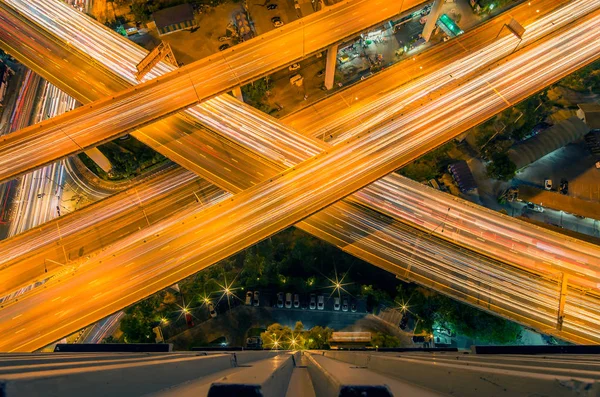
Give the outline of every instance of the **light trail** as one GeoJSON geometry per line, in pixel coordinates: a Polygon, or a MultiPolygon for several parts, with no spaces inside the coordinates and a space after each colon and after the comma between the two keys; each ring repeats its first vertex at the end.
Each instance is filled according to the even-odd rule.
{"type": "MultiPolygon", "coordinates": [[[[345,192],[351,192],[372,179],[383,175],[399,160],[398,156],[410,154],[411,143],[417,143],[428,134],[438,134],[441,127],[450,124],[457,128],[475,122],[493,109],[499,109],[506,105],[486,84],[493,83],[504,96],[512,101],[549,81],[553,81],[597,56],[599,43],[600,26],[596,17],[585,29],[574,29],[578,51],[564,43],[548,40],[544,44],[548,50],[531,62],[529,56],[534,51],[527,51],[448,93],[424,105],[422,111],[434,116],[423,125],[411,122],[408,116],[395,122],[410,123],[406,130],[417,129],[408,145],[404,143],[400,152],[394,143],[409,131],[398,129],[399,125],[352,140],[281,175],[235,196],[226,202],[180,222],[168,225],[168,230],[151,228],[145,232],[146,241],[133,244],[123,242],[99,255],[84,267],[78,277],[67,278],[59,285],[52,287],[53,293],[65,293],[68,299],[76,299],[84,292],[73,284],[88,285],[85,292],[103,287],[117,279],[125,280],[118,287],[129,293],[119,293],[117,300],[111,293],[110,301],[80,302],[88,307],[89,311],[74,318],[72,314],[55,327],[49,325],[55,321],[44,306],[50,289],[34,294],[1,310],[0,316],[7,316],[19,307],[28,309],[14,322],[18,329],[22,317],[30,327],[22,329],[3,343],[12,344],[18,350],[25,350],[70,328],[77,326],[127,303],[136,300],[208,265],[214,261],[275,231],[327,205],[345,192]],[[471,98],[458,113],[447,103],[460,93],[462,98],[471,98]],[[135,260],[140,263],[134,278],[127,278],[128,267],[121,266],[135,260]],[[43,322],[48,333],[38,336],[33,324],[43,322]],[[142,269],[152,281],[140,285],[138,273],[142,269]],[[159,248],[166,245],[171,247],[165,258],[161,256],[159,248]],[[502,76],[495,74],[500,69],[509,79],[501,83],[502,76]],[[28,341],[22,345],[15,344],[16,340],[28,341]],[[539,80],[540,73],[545,73],[543,82],[539,80]],[[534,76],[526,81],[522,76],[534,76]]],[[[574,334],[580,333],[578,326],[566,321],[563,329],[574,334]]]]}

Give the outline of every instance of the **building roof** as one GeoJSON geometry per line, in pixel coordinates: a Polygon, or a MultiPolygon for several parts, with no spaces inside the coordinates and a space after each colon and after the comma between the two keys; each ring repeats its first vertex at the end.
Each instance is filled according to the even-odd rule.
{"type": "Polygon", "coordinates": [[[571,117],[549,128],[528,140],[513,146],[508,152],[509,159],[520,169],[530,164],[544,156],[582,137],[589,132],[590,128],[582,121],[576,117],[571,117]]]}
{"type": "Polygon", "coordinates": [[[577,105],[585,115],[585,121],[588,126],[592,129],[600,129],[600,104],[596,103],[585,103],[577,105]]]}
{"type": "Polygon", "coordinates": [[[448,169],[457,183],[461,191],[466,192],[473,190],[478,187],[475,180],[466,161],[462,160],[458,162],[450,165],[449,164],[448,169]]]}
{"type": "Polygon", "coordinates": [[[162,29],[168,26],[180,23],[182,22],[194,20],[193,8],[191,4],[186,3],[180,5],[164,9],[153,13],[153,17],[155,22],[158,29],[162,29]]]}

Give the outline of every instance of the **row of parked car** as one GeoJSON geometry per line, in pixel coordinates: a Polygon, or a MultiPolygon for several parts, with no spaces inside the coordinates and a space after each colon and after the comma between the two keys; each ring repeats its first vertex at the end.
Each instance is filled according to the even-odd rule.
{"type": "MultiPolygon", "coordinates": [[[[277,292],[276,308],[299,308],[313,310],[325,310],[325,296],[321,295],[311,294],[309,296],[308,304],[305,302],[301,302],[300,295],[291,293],[277,292]]],[[[350,299],[346,296],[342,297],[333,297],[333,311],[353,312],[357,312],[357,306],[355,301],[350,299]]],[[[259,291],[248,291],[246,294],[245,304],[249,306],[260,306],[260,295],[259,291]]]]}

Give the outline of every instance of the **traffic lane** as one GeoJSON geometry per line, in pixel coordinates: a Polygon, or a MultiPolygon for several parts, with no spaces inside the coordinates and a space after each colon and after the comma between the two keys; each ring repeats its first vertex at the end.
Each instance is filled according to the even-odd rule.
{"type": "Polygon", "coordinates": [[[165,177],[170,183],[163,187],[158,184],[153,184],[144,192],[138,193],[137,189],[133,189],[107,199],[109,205],[96,203],[80,211],[72,213],[17,237],[0,242],[0,249],[7,253],[0,269],[0,296],[10,293],[20,287],[48,277],[69,267],[73,261],[86,256],[142,229],[154,224],[176,213],[184,216],[206,205],[211,205],[224,199],[228,194],[205,182],[197,183],[192,182],[180,187],[171,174],[165,177]],[[175,189],[169,189],[175,184],[175,189]]]}
{"type": "Polygon", "coordinates": [[[0,32],[0,47],[9,53],[26,66],[30,66],[30,59],[40,59],[34,65],[45,64],[41,71],[38,67],[33,67],[46,79],[54,82],[59,88],[76,89],[78,98],[84,98],[95,97],[94,93],[101,95],[108,95],[109,90],[121,90],[126,87],[117,79],[106,78],[111,73],[73,48],[64,48],[64,43],[57,42],[51,34],[39,37],[39,28],[26,18],[21,18],[15,10],[6,3],[1,3],[0,8],[0,20],[8,27],[0,32]],[[65,73],[78,83],[74,86],[61,84],[61,78],[65,73]],[[63,61],[60,65],[45,55],[50,51],[57,57],[63,61]],[[94,79],[85,78],[90,75],[94,75],[94,79]]]}
{"type": "MultiPolygon", "coordinates": [[[[333,95],[302,110],[283,118],[283,122],[311,136],[322,139],[331,135],[335,136],[345,129],[344,124],[337,121],[354,113],[350,108],[361,108],[366,106],[374,100],[385,96],[388,91],[407,83],[416,78],[430,74],[438,69],[440,64],[445,65],[461,59],[468,53],[473,53],[497,40],[512,35],[509,30],[503,28],[513,17],[524,26],[529,25],[546,15],[554,15],[557,9],[564,5],[569,4],[569,0],[556,1],[550,0],[539,0],[526,3],[511,9],[509,13],[502,14],[488,21],[484,24],[463,34],[449,41],[429,48],[425,51],[401,61],[390,69],[385,70],[366,80],[340,91],[333,95]]],[[[346,121],[351,126],[356,126],[362,118],[362,114],[356,120],[352,119],[346,121]]]]}
{"type": "MultiPolygon", "coordinates": [[[[132,116],[126,109],[136,107],[135,100],[146,99],[137,105],[154,100],[153,107],[140,106],[136,114],[145,116],[138,120],[138,124],[145,124],[166,115],[190,106],[196,102],[189,99],[196,97],[197,103],[261,76],[262,71],[266,72],[288,64],[299,57],[306,51],[310,52],[313,47],[315,51],[323,47],[314,47],[318,39],[313,39],[297,48],[301,53],[297,53],[277,35],[269,33],[261,36],[262,45],[270,46],[270,51],[280,46],[283,51],[274,51],[269,54],[261,54],[255,50],[259,37],[225,51],[213,57],[200,60],[163,76],[159,79],[150,81],[116,95],[114,99],[103,102],[109,108],[120,102],[130,104],[114,114],[122,117],[113,118],[112,125],[120,125],[120,130],[95,135],[94,143],[103,142],[135,127],[125,121],[132,116]],[[170,100],[170,107],[152,115],[161,107],[156,96],[170,100]],[[169,90],[164,90],[164,85],[169,86],[169,90]],[[231,56],[235,48],[236,56],[231,56]],[[144,95],[149,89],[152,93],[144,95]]],[[[321,16],[327,14],[326,20],[344,22],[341,27],[322,35],[324,40],[336,41],[331,37],[345,37],[364,23],[365,16],[355,12],[351,14],[358,17],[348,18],[348,6],[352,10],[365,6],[365,2],[352,2],[329,8],[328,12],[314,14],[321,16]]],[[[323,30],[313,21],[322,20],[309,18],[282,27],[286,39],[303,41],[304,35],[323,30]]],[[[68,132],[66,124],[61,126],[62,132],[72,140],[78,139],[77,145],[81,148],[89,147],[92,143],[83,141],[82,130],[89,129],[89,122],[93,120],[97,123],[103,121],[94,112],[94,105],[84,108],[91,113],[79,120],[78,133],[74,131],[68,132]]],[[[14,149],[12,154],[19,157],[15,163],[20,164],[19,171],[5,169],[7,178],[17,175],[23,168],[39,167],[43,162],[31,162],[25,166],[28,154],[18,153],[14,149]]],[[[63,157],[74,150],[73,145],[61,141],[62,150],[52,156],[59,158],[63,157]]],[[[32,132],[30,130],[4,140],[4,149],[12,142],[22,139],[22,136],[32,132]]],[[[391,12],[388,7],[368,14],[369,19],[378,14],[381,18],[391,12]]],[[[42,140],[37,148],[46,147],[42,140]]],[[[86,113],[82,110],[73,112],[86,113]]],[[[68,121],[63,117],[62,122],[68,121]]],[[[63,136],[56,133],[56,137],[63,136]]]]}
{"type": "MultiPolygon", "coordinates": [[[[204,227],[208,226],[202,220],[200,223],[200,229],[195,229],[201,234],[201,238],[206,236],[205,232],[206,233],[215,233],[215,229],[221,230],[226,225],[230,226],[230,224],[226,221],[219,222],[218,220],[227,219],[233,217],[238,220],[239,224],[243,218],[243,215],[238,212],[232,212],[228,211],[224,213],[214,214],[214,217],[210,216],[211,219],[214,219],[218,221],[212,225],[214,226],[205,230],[202,229],[203,225],[204,227]],[[240,215],[236,217],[236,213],[240,215]]],[[[193,246],[190,246],[189,242],[184,240],[180,239],[176,243],[175,240],[170,240],[169,245],[172,251],[168,255],[172,255],[173,250],[181,252],[186,252],[186,255],[194,254],[193,250],[198,244],[193,244],[193,246]],[[185,251],[178,251],[183,250],[185,251]]],[[[253,207],[256,206],[260,206],[260,204],[267,205],[267,206],[271,203],[271,200],[267,200],[264,196],[263,198],[255,203],[250,200],[239,200],[243,203],[242,206],[249,206],[253,207]]],[[[481,103],[480,98],[476,95],[472,95],[471,103],[472,101],[479,106],[483,106],[487,110],[489,103],[481,103]]],[[[485,86],[483,88],[484,92],[486,92],[488,97],[490,96],[495,99],[495,93],[485,86]]],[[[228,241],[230,242],[223,242],[223,244],[230,244],[228,245],[231,249],[231,246],[238,247],[239,245],[239,240],[235,242],[228,241]]],[[[200,262],[196,262],[196,271],[198,269],[197,265],[201,262],[206,264],[207,258],[211,258],[207,255],[200,262]]],[[[166,278],[173,277],[177,278],[177,271],[173,272],[166,278]]],[[[283,212],[283,211],[279,213],[279,217],[283,213],[283,217],[289,216],[289,212],[283,212]]],[[[329,178],[331,177],[330,173],[324,173],[323,177],[329,178]]],[[[153,284],[145,284],[144,288],[149,289],[153,284]]],[[[245,192],[235,197],[236,199],[240,196],[247,196],[246,192],[245,192]]],[[[244,228],[244,233],[247,234],[249,230],[248,228],[244,228]]],[[[519,84],[518,87],[523,88],[524,84],[519,84]]],[[[321,166],[328,166],[327,162],[321,166]]],[[[219,254],[214,254],[214,251],[210,250],[213,254],[219,256],[219,254]]],[[[454,112],[454,109],[449,109],[449,111],[454,112]]],[[[259,210],[259,208],[254,208],[254,211],[259,210]]],[[[273,228],[272,224],[270,222],[270,228],[273,228]]],[[[483,76],[484,79],[490,76],[483,76]]],[[[258,224],[253,227],[260,227],[258,224]]],[[[157,282],[154,278],[153,283],[157,282]]],[[[330,158],[326,158],[326,160],[331,160],[330,158]]],[[[302,186],[300,183],[296,186],[302,186]]],[[[289,172],[288,175],[290,175],[293,173],[289,172]]],[[[221,233],[218,235],[223,236],[223,234],[221,233]]],[[[281,195],[277,194],[277,198],[281,195]]],[[[178,223],[176,227],[180,227],[178,223]]],[[[277,229],[276,225],[273,229],[277,229]]],[[[119,261],[119,263],[123,263],[123,261],[119,261]]],[[[524,71],[529,73],[529,70],[524,71]]],[[[238,224],[234,226],[239,227],[238,224]]],[[[188,228],[188,235],[190,231],[188,228]]],[[[179,234],[178,233],[174,231],[175,234],[179,234]]],[[[147,249],[143,251],[148,252],[147,249]]],[[[278,191],[275,193],[279,193],[281,193],[278,191]]],[[[292,194],[290,191],[288,194],[292,194]]],[[[212,238],[210,241],[214,241],[212,238]]],[[[131,252],[129,249],[127,252],[131,252]]],[[[173,280],[168,279],[172,282],[173,280]]],[[[308,176],[313,176],[312,174],[308,176]]],[[[262,213],[266,212],[260,211],[262,213]]],[[[227,231],[230,233],[232,231],[227,231]]],[[[155,241],[153,239],[152,243],[155,241]]],[[[163,282],[166,280],[162,280],[163,282]]],[[[337,150],[341,151],[340,149],[337,150]]],[[[223,208],[220,209],[223,210],[223,208]]],[[[210,259],[207,260],[210,261],[210,259]]]]}

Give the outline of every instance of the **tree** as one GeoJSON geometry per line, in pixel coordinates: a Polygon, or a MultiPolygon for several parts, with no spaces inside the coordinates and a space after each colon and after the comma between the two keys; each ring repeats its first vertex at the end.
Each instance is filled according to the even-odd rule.
{"type": "Polygon", "coordinates": [[[329,340],[334,330],[328,327],[315,326],[308,331],[305,336],[307,343],[307,349],[325,349],[329,348],[329,340]]]}
{"type": "Polygon", "coordinates": [[[109,336],[105,338],[101,341],[101,344],[116,343],[120,343],[120,341],[112,336],[111,334],[110,336],[109,336]]]}
{"type": "Polygon", "coordinates": [[[372,334],[371,346],[380,348],[387,347],[400,347],[401,343],[400,339],[398,337],[386,334],[379,332],[372,334]]]}
{"type": "Polygon", "coordinates": [[[513,178],[516,172],[516,164],[512,162],[506,153],[494,153],[492,156],[491,163],[488,165],[487,170],[488,176],[495,179],[507,181],[513,178]]]}

